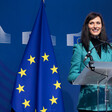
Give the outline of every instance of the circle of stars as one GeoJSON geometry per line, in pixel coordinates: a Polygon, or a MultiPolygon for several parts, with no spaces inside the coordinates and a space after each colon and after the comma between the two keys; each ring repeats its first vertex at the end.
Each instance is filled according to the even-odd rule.
{"type": "MultiPolygon", "coordinates": [[[[51,105],[56,104],[57,104],[57,102],[58,98],[55,98],[53,95],[51,99],[48,99],[51,101],[51,105]]],[[[57,66],[56,68],[54,64],[52,68],[49,69],[52,71],[52,74],[57,73],[58,73],[57,69],[58,71],[58,67],[57,66]]],[[[32,63],[37,63],[35,61],[35,57],[32,57],[30,54],[30,58],[26,60],[30,62],[30,66],[32,63]]],[[[19,85],[16,89],[19,91],[19,95],[21,92],[24,92],[24,84],[22,87],[19,83],[19,85]]],[[[49,61],[48,57],[49,59],[49,54],[48,56],[45,52],[43,56],[40,56],[43,58],[43,62],[48,61],[49,61]]],[[[17,73],[21,75],[21,79],[23,76],[26,76],[26,69],[24,70],[21,68],[20,72],[17,73]]],[[[30,101],[31,100],[26,100],[25,98],[23,103],[22,103],[25,107],[25,109],[28,105],[30,108],[30,103],[29,105],[30,101]]],[[[59,81],[57,79],[55,84],[52,85],[54,85],[56,90],[59,88],[61,88],[61,83],[57,82],[59,81]]],[[[39,111],[43,112],[46,112],[47,110],[43,105],[43,109],[39,111]]],[[[35,111],[36,112],[36,108],[35,111]]]]}

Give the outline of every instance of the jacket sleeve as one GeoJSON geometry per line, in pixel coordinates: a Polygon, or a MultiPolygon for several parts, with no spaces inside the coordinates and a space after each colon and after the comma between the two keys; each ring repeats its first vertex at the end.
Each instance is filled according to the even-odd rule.
{"type": "Polygon", "coordinates": [[[81,60],[82,48],[80,44],[75,44],[73,48],[73,55],[71,61],[71,65],[69,74],[68,79],[68,81],[72,83],[72,81],[76,79],[79,75],[81,71],[81,67],[80,69],[81,65],[82,60],[81,62],[81,60]]]}

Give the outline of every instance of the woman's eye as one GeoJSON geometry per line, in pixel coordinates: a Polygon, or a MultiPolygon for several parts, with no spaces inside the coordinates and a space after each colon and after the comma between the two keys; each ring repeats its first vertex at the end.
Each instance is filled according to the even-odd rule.
{"type": "Polygon", "coordinates": [[[92,22],[88,23],[91,25],[94,23],[92,22]]]}
{"type": "Polygon", "coordinates": [[[97,24],[101,24],[101,22],[97,22],[97,24]]]}

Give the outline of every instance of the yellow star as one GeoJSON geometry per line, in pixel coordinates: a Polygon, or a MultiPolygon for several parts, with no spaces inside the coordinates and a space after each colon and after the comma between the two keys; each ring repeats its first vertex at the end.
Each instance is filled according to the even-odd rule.
{"type": "Polygon", "coordinates": [[[54,98],[54,96],[52,96],[52,99],[48,99],[51,101],[51,105],[55,103],[57,104],[56,100],[59,98],[54,98]]]}
{"type": "Polygon", "coordinates": [[[48,110],[43,107],[43,109],[39,111],[43,112],[46,112],[48,110]]]}
{"type": "Polygon", "coordinates": [[[48,59],[49,55],[46,55],[46,53],[44,53],[44,56],[42,56],[44,60],[42,61],[48,60],[46,61],[50,61],[48,59]]]}
{"type": "Polygon", "coordinates": [[[29,105],[30,99],[28,102],[25,98],[25,102],[21,103],[26,106],[24,107],[26,108],[27,106],[31,106],[29,105]]]}
{"type": "Polygon", "coordinates": [[[52,70],[52,75],[54,72],[58,73],[57,70],[59,68],[54,66],[56,65],[53,65],[53,68],[49,68],[52,70]]]}
{"type": "Polygon", "coordinates": [[[17,73],[21,74],[21,78],[23,75],[26,75],[25,71],[26,73],[26,70],[23,70],[21,67],[21,71],[17,73]]]}
{"type": "Polygon", "coordinates": [[[56,84],[52,84],[56,86],[56,90],[57,88],[61,88],[60,84],[61,85],[61,83],[60,83],[57,81],[56,80],[56,84]]]}
{"type": "Polygon", "coordinates": [[[26,59],[29,61],[30,61],[30,65],[33,63],[35,63],[35,59],[34,61],[35,57],[32,57],[30,54],[30,59],[26,59]]]}
{"type": "Polygon", "coordinates": [[[19,83],[19,87],[15,89],[19,90],[19,94],[21,91],[24,91],[23,87],[24,89],[24,86],[21,86],[19,83]]]}

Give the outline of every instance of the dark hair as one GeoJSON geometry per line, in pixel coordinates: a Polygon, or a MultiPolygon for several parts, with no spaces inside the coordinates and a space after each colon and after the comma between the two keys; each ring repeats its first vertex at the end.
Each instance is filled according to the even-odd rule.
{"type": "MultiPolygon", "coordinates": [[[[100,34],[99,35],[99,39],[104,40],[102,41],[107,41],[107,35],[106,34],[104,22],[102,17],[99,13],[93,12],[92,12],[89,14],[88,15],[85,20],[82,28],[81,38],[81,42],[84,47],[85,47],[86,51],[89,51],[89,46],[90,38],[90,34],[88,26],[89,21],[97,17],[100,17],[102,25],[102,29],[100,34]]],[[[103,45],[103,48],[107,49],[107,45],[103,45]]]]}

